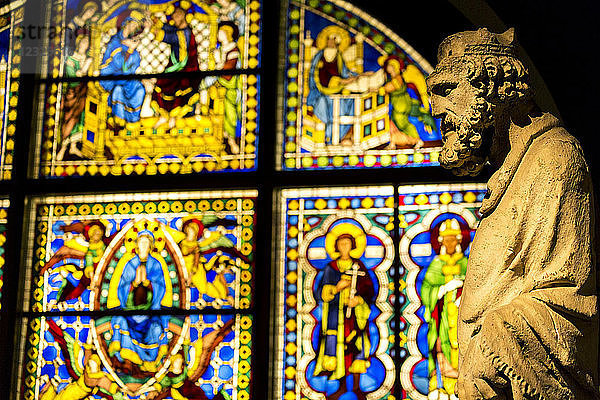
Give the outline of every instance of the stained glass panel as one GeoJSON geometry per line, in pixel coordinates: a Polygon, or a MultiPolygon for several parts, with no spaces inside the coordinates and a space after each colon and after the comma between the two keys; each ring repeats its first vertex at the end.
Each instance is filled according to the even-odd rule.
{"type": "Polygon", "coordinates": [[[21,369],[23,381],[21,399],[39,398],[44,399],[62,398],[71,400],[112,398],[125,400],[132,399],[211,399],[219,400],[240,399],[245,400],[249,399],[250,381],[251,341],[252,318],[246,315],[180,315],[145,316],[136,315],[93,318],[86,316],[59,316],[32,318],[27,325],[25,367],[21,369]],[[169,327],[153,340],[151,332],[162,324],[169,327]],[[146,334],[133,328],[134,324],[150,326],[146,334]],[[118,324],[129,324],[129,331],[119,329],[118,324]],[[125,352],[128,348],[137,350],[125,352]]]}
{"type": "Polygon", "coordinates": [[[38,135],[41,166],[39,174],[52,177],[84,175],[129,175],[184,174],[196,172],[253,170],[256,166],[259,104],[259,78],[254,75],[223,75],[211,77],[194,77],[91,81],[46,84],[41,88],[39,101],[46,106],[40,109],[38,135]]]}
{"type": "Polygon", "coordinates": [[[51,78],[129,74],[153,74],[255,68],[260,64],[261,5],[258,0],[144,0],[135,1],[115,0],[90,1],[83,0],[54,0],[48,3],[49,26],[54,27],[55,31],[48,34],[49,44],[48,71],[43,71],[51,78]],[[123,57],[125,50],[129,52],[126,63],[118,67],[113,61],[123,57]]]}
{"type": "Polygon", "coordinates": [[[441,141],[438,121],[431,117],[424,78],[433,68],[401,38],[371,17],[344,1],[290,0],[287,15],[285,62],[283,89],[281,147],[282,154],[281,165],[283,169],[316,169],[390,167],[437,165],[441,141]]]}
{"type": "Polygon", "coordinates": [[[278,399],[323,399],[328,398],[389,399],[395,378],[395,368],[393,360],[394,327],[392,298],[394,291],[391,268],[394,257],[394,247],[390,233],[393,229],[394,200],[392,187],[368,187],[363,188],[287,190],[282,191],[282,225],[278,280],[279,288],[278,338],[276,379],[278,399]]]}
{"type": "Polygon", "coordinates": [[[402,399],[421,400],[444,398],[452,399],[458,369],[457,314],[470,246],[480,217],[478,210],[486,192],[485,185],[452,185],[399,187],[399,221],[401,232],[400,246],[401,278],[400,286],[402,290],[400,299],[401,315],[399,330],[400,346],[402,399]]]}
{"type": "Polygon", "coordinates": [[[256,191],[222,191],[142,194],[115,194],[34,198],[31,202],[28,259],[26,282],[32,282],[26,309],[45,313],[30,320],[24,336],[23,398],[52,398],[57,394],[70,399],[97,398],[142,399],[158,398],[171,399],[191,398],[227,400],[232,398],[249,399],[252,317],[242,312],[252,304],[255,210],[256,191]]]}
{"type": "Polygon", "coordinates": [[[254,199],[256,192],[236,192],[129,195],[47,198],[36,202],[31,218],[34,222],[29,242],[32,261],[28,269],[28,282],[33,282],[30,307],[32,311],[49,312],[108,311],[139,309],[154,310],[175,309],[196,310],[208,307],[227,309],[249,307],[251,303],[254,239],[254,199]],[[140,289],[141,303],[137,304],[122,291],[124,286],[136,286],[134,282],[149,284],[154,290],[140,289]],[[152,258],[152,268],[146,262],[146,271],[141,278],[135,276],[142,250],[146,256],[152,258]],[[151,301],[147,301],[142,292],[147,293],[151,301]]]}
{"type": "Polygon", "coordinates": [[[0,6],[0,153],[0,180],[10,179],[12,175],[12,166],[14,154],[16,124],[20,69],[21,53],[21,44],[20,37],[22,33],[21,23],[23,19],[24,7],[24,1],[13,1],[0,6]]]}

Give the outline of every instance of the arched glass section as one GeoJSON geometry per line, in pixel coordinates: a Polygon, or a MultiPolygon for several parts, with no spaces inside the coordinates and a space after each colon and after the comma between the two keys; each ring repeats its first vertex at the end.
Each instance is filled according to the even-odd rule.
{"type": "Polygon", "coordinates": [[[373,18],[344,1],[291,0],[286,15],[283,82],[281,92],[279,166],[284,170],[391,167],[436,165],[441,143],[438,122],[431,117],[424,78],[431,70],[431,66],[407,43],[373,18]]]}

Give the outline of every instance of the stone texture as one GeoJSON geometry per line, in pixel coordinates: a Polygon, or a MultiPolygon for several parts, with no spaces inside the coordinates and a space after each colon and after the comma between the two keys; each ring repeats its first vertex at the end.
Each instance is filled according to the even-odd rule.
{"type": "Polygon", "coordinates": [[[598,399],[598,366],[599,334],[597,289],[599,285],[595,255],[596,243],[592,184],[588,168],[577,140],[568,133],[554,116],[540,111],[533,102],[527,70],[516,56],[513,29],[497,35],[482,29],[450,35],[439,47],[437,67],[428,79],[433,115],[441,119],[444,145],[440,159],[442,165],[460,175],[477,175],[488,162],[494,172],[488,183],[488,192],[481,209],[483,217],[472,245],[459,312],[459,375],[457,394],[461,400],[482,399],[598,399]]]}

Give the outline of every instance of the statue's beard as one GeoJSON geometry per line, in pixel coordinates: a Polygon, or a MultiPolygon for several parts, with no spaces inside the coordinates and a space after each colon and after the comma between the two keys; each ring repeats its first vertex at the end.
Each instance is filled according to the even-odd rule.
{"type": "Polygon", "coordinates": [[[444,168],[452,170],[455,175],[462,176],[468,175],[474,176],[480,173],[487,160],[487,154],[483,145],[484,141],[490,134],[488,131],[494,124],[492,105],[483,98],[477,98],[467,115],[458,116],[454,114],[447,113],[442,121],[441,128],[443,136],[443,147],[440,156],[440,163],[444,168]]]}

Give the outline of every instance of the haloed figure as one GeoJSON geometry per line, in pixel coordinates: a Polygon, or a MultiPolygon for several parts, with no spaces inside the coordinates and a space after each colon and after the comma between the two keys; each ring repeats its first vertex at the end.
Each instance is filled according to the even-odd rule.
{"type": "MultiPolygon", "coordinates": [[[[170,58],[165,70],[166,73],[183,72],[195,72],[199,71],[196,37],[186,19],[186,11],[177,6],[171,16],[171,24],[160,25],[156,23],[153,27],[156,39],[170,45],[171,51],[170,58]]],[[[201,79],[183,75],[177,79],[169,78],[158,78],[152,94],[152,108],[160,117],[156,123],[155,128],[167,123],[171,129],[176,125],[176,118],[182,118],[193,112],[194,97],[197,97],[195,89],[200,83],[201,79]]]]}
{"type": "Polygon", "coordinates": [[[461,244],[463,238],[458,220],[450,219],[442,222],[439,228],[438,241],[440,251],[428,268],[423,281],[421,292],[421,297],[425,310],[424,318],[428,325],[429,330],[427,335],[429,352],[428,363],[430,398],[437,400],[455,399],[454,390],[458,374],[458,345],[457,332],[458,310],[467,264],[467,258],[464,254],[461,244]]]}
{"type": "MultiPolygon", "coordinates": [[[[66,90],[65,97],[63,101],[63,112],[62,139],[61,149],[57,155],[58,160],[63,160],[68,145],[70,156],[83,157],[83,155],[76,145],[81,141],[81,137],[84,129],[84,121],[85,115],[84,111],[87,92],[87,82],[70,82],[66,84],[66,90]]],[[[65,75],[70,78],[81,77],[87,75],[93,59],[87,54],[91,43],[88,35],[82,35],[77,37],[76,42],[76,49],[74,53],[67,58],[65,69],[65,75]]]]}
{"type": "Polygon", "coordinates": [[[342,234],[335,240],[335,250],[339,253],[339,257],[331,262],[324,268],[322,280],[317,290],[316,296],[322,307],[321,333],[319,341],[318,353],[314,376],[325,375],[330,380],[339,380],[340,386],[336,392],[326,397],[330,400],[336,400],[346,392],[353,392],[359,400],[366,399],[365,395],[360,388],[360,374],[365,373],[369,365],[369,360],[371,344],[367,327],[370,310],[370,306],[374,299],[374,289],[373,284],[366,268],[360,260],[352,257],[350,253],[356,248],[356,240],[351,234],[342,234]],[[351,374],[352,386],[348,388],[347,381],[351,374]]]}
{"type": "Polygon", "coordinates": [[[388,94],[391,107],[391,123],[392,121],[391,133],[390,148],[414,148],[418,149],[424,145],[416,128],[408,117],[416,117],[424,123],[425,129],[432,130],[436,130],[436,125],[433,119],[423,107],[422,97],[417,87],[414,83],[405,81],[403,74],[407,67],[403,60],[395,56],[388,56],[383,63],[383,67],[387,77],[387,81],[382,87],[378,89],[380,95],[388,94]],[[417,99],[413,98],[409,93],[410,88],[415,94],[417,99]]]}
{"type": "Polygon", "coordinates": [[[205,294],[215,299],[222,301],[227,301],[230,305],[234,305],[234,300],[229,294],[229,288],[223,272],[216,274],[214,280],[209,282],[207,276],[207,268],[211,269],[218,257],[212,259],[211,262],[207,262],[203,253],[206,253],[206,249],[202,249],[200,245],[200,241],[203,237],[205,226],[198,220],[192,219],[185,222],[182,229],[186,236],[180,243],[180,246],[188,274],[188,278],[192,285],[197,288],[201,296],[205,294]]]}
{"type": "MultiPolygon", "coordinates": [[[[217,83],[225,89],[224,109],[224,130],[226,134],[227,141],[232,153],[239,153],[239,147],[237,129],[238,123],[241,117],[241,78],[237,75],[225,75],[218,77],[217,83]]],[[[239,68],[239,63],[240,53],[237,44],[239,36],[239,31],[236,25],[230,22],[220,23],[217,38],[220,46],[219,58],[218,62],[223,70],[227,70],[239,68]]]]}
{"type": "MultiPolygon", "coordinates": [[[[100,75],[128,75],[135,74],[140,65],[141,56],[137,49],[141,39],[141,35],[144,31],[144,23],[148,23],[145,15],[136,10],[126,10],[117,19],[118,32],[112,37],[106,47],[100,70],[100,75]]],[[[138,80],[124,79],[120,80],[112,80],[100,81],[101,86],[110,93],[108,100],[112,113],[108,121],[111,128],[116,132],[123,128],[126,123],[139,121],[145,94],[144,85],[138,80]]]]}
{"type": "MultiPolygon", "coordinates": [[[[315,55],[311,63],[309,78],[309,91],[307,99],[307,105],[312,108],[314,115],[326,125],[325,138],[326,144],[334,143],[332,126],[334,118],[333,108],[334,104],[331,95],[342,93],[346,86],[356,80],[357,76],[347,67],[340,49],[342,38],[339,33],[332,33],[327,36],[324,48],[315,55]]],[[[341,100],[339,115],[352,115],[354,105],[353,101],[341,100]]],[[[340,144],[352,144],[350,137],[350,127],[343,127],[338,134],[340,144]]]]}
{"type": "Polygon", "coordinates": [[[154,245],[154,234],[148,230],[144,230],[138,233],[135,253],[119,260],[116,270],[122,274],[112,278],[109,289],[108,307],[112,309],[137,310],[142,311],[142,315],[125,316],[116,316],[111,319],[111,336],[108,349],[109,354],[122,369],[135,372],[140,370],[150,372],[156,372],[167,352],[169,316],[143,315],[144,310],[159,310],[172,304],[172,288],[169,281],[165,263],[161,256],[153,251],[154,245]]]}

